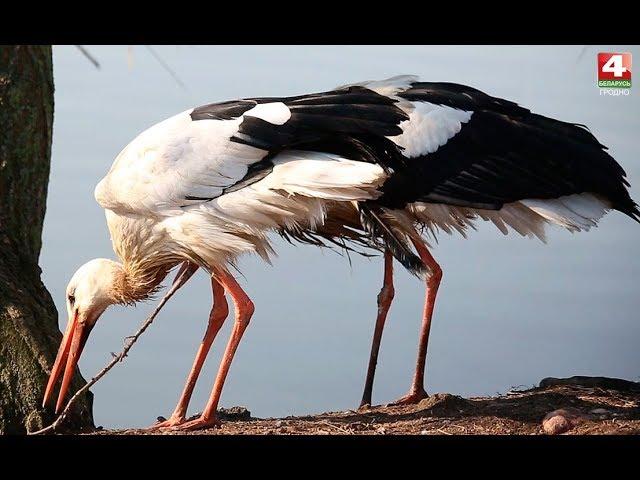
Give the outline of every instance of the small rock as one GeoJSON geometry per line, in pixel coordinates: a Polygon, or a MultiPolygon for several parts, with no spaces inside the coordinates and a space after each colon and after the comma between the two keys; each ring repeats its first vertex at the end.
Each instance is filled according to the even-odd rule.
{"type": "Polygon", "coordinates": [[[608,415],[610,412],[607,410],[603,408],[598,408],[591,410],[590,413],[597,415],[608,415]]]}
{"type": "Polygon", "coordinates": [[[386,430],[383,426],[379,427],[374,431],[379,434],[386,434],[386,430]]]}
{"type": "Polygon", "coordinates": [[[278,427],[282,427],[284,424],[285,423],[281,420],[279,420],[275,422],[275,426],[278,427]]]}
{"type": "Polygon", "coordinates": [[[421,400],[416,406],[416,410],[427,410],[430,415],[442,415],[448,413],[457,414],[473,410],[473,403],[470,401],[458,396],[444,393],[437,393],[421,400]]]}
{"type": "Polygon", "coordinates": [[[222,408],[218,409],[218,414],[221,420],[232,421],[236,421],[251,420],[251,413],[246,407],[240,406],[235,406],[230,408],[222,408]]]}
{"type": "Polygon", "coordinates": [[[549,418],[545,418],[542,424],[544,432],[549,435],[555,435],[563,433],[569,430],[572,426],[569,420],[565,417],[561,415],[557,414],[549,418]]]}
{"type": "Polygon", "coordinates": [[[422,435],[429,435],[429,431],[427,430],[423,430],[419,433],[422,435]]]}
{"type": "Polygon", "coordinates": [[[578,409],[571,407],[558,409],[547,414],[544,418],[542,424],[544,432],[551,435],[563,433],[590,418],[578,409]]]}

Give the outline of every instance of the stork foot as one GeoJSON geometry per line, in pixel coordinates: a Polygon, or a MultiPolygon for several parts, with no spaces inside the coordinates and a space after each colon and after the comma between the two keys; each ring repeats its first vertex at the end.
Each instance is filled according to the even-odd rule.
{"type": "Polygon", "coordinates": [[[172,430],[191,431],[212,428],[219,427],[221,424],[220,420],[216,417],[205,419],[202,417],[197,418],[197,419],[185,422],[172,428],[172,430]]]}
{"type": "Polygon", "coordinates": [[[146,429],[150,431],[162,429],[172,428],[181,425],[186,421],[185,417],[181,416],[172,416],[168,419],[163,421],[158,422],[151,426],[146,429]]]}
{"type": "Polygon", "coordinates": [[[412,391],[389,405],[391,406],[410,405],[419,403],[422,399],[429,398],[427,393],[423,388],[418,390],[412,391]]]}

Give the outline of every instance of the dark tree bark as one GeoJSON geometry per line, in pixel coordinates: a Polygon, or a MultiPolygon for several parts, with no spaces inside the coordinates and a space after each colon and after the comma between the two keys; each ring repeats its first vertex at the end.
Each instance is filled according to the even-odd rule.
{"type": "MultiPolygon", "coordinates": [[[[49,175],[53,116],[53,80],[51,46],[0,46],[0,433],[23,433],[36,430],[49,424],[54,418],[52,407],[42,409],[41,404],[45,386],[62,336],[58,328],[58,316],[53,300],[40,279],[41,271],[38,265],[49,175]]],[[[93,427],[91,394],[79,401],[65,425],[77,429],[93,427]]],[[[73,391],[85,383],[77,371],[72,386],[73,391]]]]}

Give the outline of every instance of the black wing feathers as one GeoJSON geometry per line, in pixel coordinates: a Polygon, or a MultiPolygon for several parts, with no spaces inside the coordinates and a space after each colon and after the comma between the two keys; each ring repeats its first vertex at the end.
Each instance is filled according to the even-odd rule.
{"type": "Polygon", "coordinates": [[[490,96],[481,91],[474,88],[458,84],[445,82],[417,82],[412,84],[410,88],[398,94],[399,97],[413,101],[424,101],[440,105],[445,105],[454,108],[468,111],[485,110],[489,110],[500,113],[507,113],[513,116],[524,116],[531,112],[527,109],[519,106],[513,102],[490,96]]]}
{"type": "Polygon", "coordinates": [[[247,100],[237,100],[235,101],[230,101],[210,104],[198,107],[193,110],[190,115],[193,121],[202,120],[228,120],[236,118],[257,105],[257,101],[247,100]]]}
{"type": "Polygon", "coordinates": [[[639,213],[636,205],[628,194],[624,169],[606,152],[604,147],[584,126],[560,121],[534,114],[514,103],[492,97],[472,88],[454,84],[420,82],[398,96],[414,101],[427,101],[473,112],[470,119],[453,138],[434,152],[411,160],[382,186],[385,194],[379,201],[386,206],[400,209],[409,202],[421,201],[489,209],[499,209],[506,203],[529,198],[545,199],[586,192],[602,195],[610,201],[613,207],[635,218],[639,213]]]}
{"type": "Polygon", "coordinates": [[[361,87],[350,87],[345,89],[304,96],[286,98],[252,99],[260,103],[282,101],[291,112],[290,118],[282,125],[275,125],[255,117],[245,117],[239,128],[239,132],[231,141],[246,144],[275,153],[291,147],[299,149],[302,145],[306,150],[313,150],[315,142],[322,143],[325,152],[335,153],[346,143],[363,136],[381,137],[398,135],[403,132],[398,123],[409,118],[407,114],[396,106],[397,101],[361,87]]]}

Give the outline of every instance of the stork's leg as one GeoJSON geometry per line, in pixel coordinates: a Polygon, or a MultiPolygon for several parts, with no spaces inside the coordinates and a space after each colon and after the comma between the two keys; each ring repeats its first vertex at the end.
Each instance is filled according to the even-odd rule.
{"type": "Polygon", "coordinates": [[[166,428],[176,426],[185,422],[187,409],[195,386],[205,360],[210,350],[212,344],[216,336],[223,324],[228,314],[228,305],[225,296],[224,288],[213,276],[211,280],[213,303],[209,318],[208,325],[205,334],[197,352],[195,359],[179,401],[173,413],[169,419],[151,426],[151,429],[158,428],[166,428]]]}
{"type": "Polygon", "coordinates": [[[360,405],[361,408],[371,404],[372,391],[381,339],[387,316],[389,310],[394,297],[393,274],[393,257],[391,252],[387,249],[384,254],[384,276],[383,285],[377,297],[378,310],[374,332],[371,349],[367,373],[362,399],[360,405]]]}
{"type": "Polygon", "coordinates": [[[217,271],[216,275],[219,282],[231,297],[235,308],[235,323],[221,362],[210,398],[200,418],[185,423],[177,427],[178,429],[191,430],[216,426],[219,422],[217,418],[217,409],[225,380],[237,348],[245,330],[249,323],[254,311],[254,305],[247,295],[233,277],[233,276],[226,271],[217,271]]]}
{"type": "Polygon", "coordinates": [[[424,387],[424,375],[428,343],[432,317],[437,293],[442,276],[442,269],[432,256],[423,241],[416,239],[411,239],[423,263],[427,266],[431,273],[426,282],[426,296],[420,335],[417,360],[415,373],[409,393],[394,403],[397,404],[410,404],[419,402],[422,399],[428,397],[424,387]]]}

